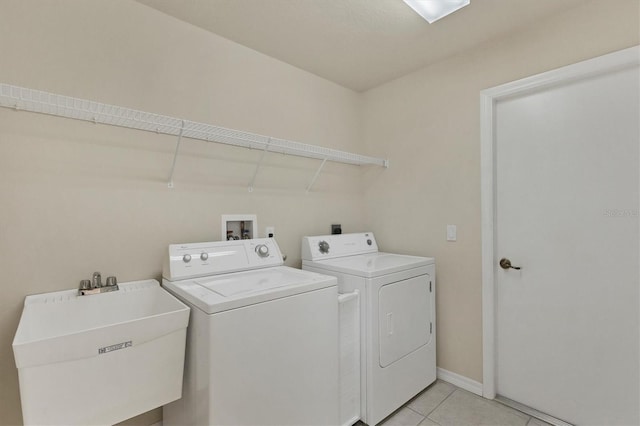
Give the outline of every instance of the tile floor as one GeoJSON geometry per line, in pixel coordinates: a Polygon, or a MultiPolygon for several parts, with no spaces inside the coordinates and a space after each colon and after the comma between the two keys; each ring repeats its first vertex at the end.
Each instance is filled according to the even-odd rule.
{"type": "Polygon", "coordinates": [[[388,426],[524,426],[549,426],[549,424],[494,401],[488,400],[443,381],[438,380],[386,419],[381,425],[388,426]]]}

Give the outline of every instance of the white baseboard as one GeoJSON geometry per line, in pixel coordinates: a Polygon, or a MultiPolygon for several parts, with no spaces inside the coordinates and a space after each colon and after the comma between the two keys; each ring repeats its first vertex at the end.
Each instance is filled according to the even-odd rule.
{"type": "Polygon", "coordinates": [[[153,425],[150,426],[162,426],[163,424],[162,420],[158,422],[153,424],[153,425]]]}
{"type": "Polygon", "coordinates": [[[473,393],[482,397],[483,393],[483,387],[482,383],[476,381],[461,375],[449,371],[441,368],[437,368],[437,378],[452,384],[458,387],[473,393]]]}

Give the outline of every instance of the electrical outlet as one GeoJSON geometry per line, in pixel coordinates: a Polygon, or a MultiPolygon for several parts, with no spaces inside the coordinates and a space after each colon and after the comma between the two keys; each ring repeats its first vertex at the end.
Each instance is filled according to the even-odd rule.
{"type": "Polygon", "coordinates": [[[275,227],[271,226],[269,226],[265,228],[265,236],[271,238],[275,236],[275,227]]]}

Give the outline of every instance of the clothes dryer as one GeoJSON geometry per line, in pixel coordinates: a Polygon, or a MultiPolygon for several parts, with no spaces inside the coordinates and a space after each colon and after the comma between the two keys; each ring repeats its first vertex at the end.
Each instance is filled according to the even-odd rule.
{"type": "Polygon", "coordinates": [[[358,290],[360,297],[360,321],[361,339],[360,362],[360,419],[369,425],[377,424],[433,382],[436,378],[435,289],[435,263],[433,258],[421,257],[379,252],[373,233],[363,233],[304,237],[302,243],[303,270],[311,271],[338,277],[339,292],[346,293],[358,290]]]}
{"type": "Polygon", "coordinates": [[[187,334],[186,356],[182,399],[163,408],[163,425],[334,425],[338,423],[338,298],[336,278],[283,266],[283,259],[275,239],[261,239],[170,245],[164,265],[163,287],[191,307],[191,316],[187,334]]]}

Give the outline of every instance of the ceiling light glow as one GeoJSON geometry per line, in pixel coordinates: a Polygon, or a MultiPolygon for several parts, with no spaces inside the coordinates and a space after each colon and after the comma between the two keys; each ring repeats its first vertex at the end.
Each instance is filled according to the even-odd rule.
{"type": "Polygon", "coordinates": [[[430,23],[432,23],[470,4],[470,0],[402,0],[417,13],[430,23]]]}

